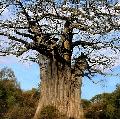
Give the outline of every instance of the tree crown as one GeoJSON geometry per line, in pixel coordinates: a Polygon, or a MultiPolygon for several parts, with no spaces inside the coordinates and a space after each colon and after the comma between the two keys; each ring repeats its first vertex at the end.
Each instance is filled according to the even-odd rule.
{"type": "MultiPolygon", "coordinates": [[[[115,59],[115,54],[119,54],[120,47],[119,40],[120,35],[119,33],[120,27],[120,23],[119,19],[120,17],[119,4],[114,2],[110,3],[109,1],[105,0],[86,0],[82,1],[78,0],[60,0],[59,2],[56,0],[32,0],[28,1],[16,0],[17,1],[9,0],[2,0],[0,9],[1,13],[0,20],[1,21],[0,26],[0,35],[2,36],[0,42],[0,56],[12,54],[19,56],[27,52],[28,54],[31,50],[36,51],[35,54],[37,57],[39,53],[43,55],[50,59],[55,59],[62,64],[66,62],[71,68],[73,67],[82,71],[85,68],[86,72],[83,74],[89,77],[97,73],[103,74],[102,70],[109,68],[114,65],[115,59]],[[10,17],[3,17],[7,10],[11,10],[10,17]],[[84,63],[85,66],[82,70],[80,66],[80,65],[84,63]]],[[[31,60],[34,60],[34,58],[30,57],[31,60]]]]}

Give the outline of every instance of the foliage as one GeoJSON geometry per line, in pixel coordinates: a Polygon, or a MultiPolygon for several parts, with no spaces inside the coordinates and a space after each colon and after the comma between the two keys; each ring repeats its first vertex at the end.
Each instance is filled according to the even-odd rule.
{"type": "Polygon", "coordinates": [[[41,112],[40,117],[39,119],[67,119],[64,115],[60,114],[60,112],[53,106],[49,106],[51,105],[44,107],[43,108],[41,112]]]}
{"type": "Polygon", "coordinates": [[[85,109],[89,107],[91,103],[90,101],[86,99],[82,99],[82,107],[85,109]]]}
{"type": "MultiPolygon", "coordinates": [[[[118,86],[120,85],[116,86],[116,90],[112,93],[107,93],[99,94],[95,96],[90,100],[90,104],[88,106],[84,107],[83,106],[86,118],[99,119],[119,119],[120,115],[119,116],[120,108],[120,86],[118,86]]],[[[87,104],[89,102],[88,100],[87,104]]]]}
{"type": "MultiPolygon", "coordinates": [[[[2,119],[6,118],[13,119],[31,119],[34,115],[37,105],[40,93],[39,93],[38,89],[34,89],[27,91],[22,91],[19,86],[15,77],[14,73],[11,69],[5,68],[0,71],[0,73],[2,78],[0,78],[0,115],[2,119]],[[7,76],[6,77],[6,78],[3,77],[7,76]],[[13,79],[11,78],[12,76],[13,78],[13,79]]],[[[95,96],[90,100],[82,99],[82,104],[86,118],[99,119],[119,119],[120,115],[120,85],[117,85],[115,91],[111,93],[107,93],[99,94],[95,96]]],[[[68,118],[61,114],[60,113],[55,107],[51,106],[47,106],[43,108],[40,115],[40,119],[66,119],[68,118]]]]}
{"type": "Polygon", "coordinates": [[[11,108],[13,104],[17,103],[17,98],[19,98],[19,96],[21,93],[21,89],[20,89],[18,84],[17,83],[14,73],[11,69],[10,69],[5,68],[1,70],[0,73],[1,74],[0,77],[0,115],[3,115],[10,106],[11,108]]]}
{"type": "Polygon", "coordinates": [[[18,105],[14,106],[11,108],[10,107],[8,111],[4,116],[5,119],[7,118],[8,119],[30,119],[34,116],[35,110],[35,108],[32,108],[27,106],[21,107],[23,106],[16,106],[18,105]]]}
{"type": "Polygon", "coordinates": [[[13,71],[12,70],[7,68],[3,68],[0,72],[1,76],[0,81],[0,115],[2,119],[6,118],[13,119],[29,119],[33,117],[37,106],[39,95],[39,91],[38,93],[37,89],[33,89],[29,91],[22,91],[20,88],[20,86],[17,81],[13,71]]]}

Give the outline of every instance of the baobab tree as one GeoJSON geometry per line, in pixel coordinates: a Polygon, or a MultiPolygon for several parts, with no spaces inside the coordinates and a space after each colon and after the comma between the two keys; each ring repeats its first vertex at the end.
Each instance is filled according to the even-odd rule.
{"type": "Polygon", "coordinates": [[[119,54],[120,46],[119,36],[120,24],[119,20],[120,16],[119,6],[114,5],[110,4],[105,0],[104,4],[98,0],[83,1],[77,0],[71,1],[73,0],[58,0],[25,0],[2,0],[0,8],[1,13],[0,22],[0,33],[1,37],[0,42],[0,55],[4,56],[12,54],[18,57],[27,53],[29,54],[30,60],[35,61],[40,65],[41,86],[40,90],[41,94],[37,109],[35,114],[34,119],[39,119],[41,111],[44,107],[49,106],[54,106],[61,114],[65,115],[65,119],[69,118],[80,119],[84,119],[83,111],[81,105],[81,100],[80,96],[81,92],[82,77],[86,76],[90,79],[98,73],[104,75],[104,70],[110,68],[114,65],[115,61],[115,54],[119,54]],[[9,9],[11,16],[2,17],[9,9]],[[36,58],[29,52],[33,51],[36,58]]]}

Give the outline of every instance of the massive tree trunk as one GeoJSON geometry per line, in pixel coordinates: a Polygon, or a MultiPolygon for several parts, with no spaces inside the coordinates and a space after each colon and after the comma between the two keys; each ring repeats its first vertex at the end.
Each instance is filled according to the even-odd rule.
{"type": "MultiPolygon", "coordinates": [[[[48,58],[44,56],[43,57],[39,59],[41,63],[40,63],[41,83],[41,88],[40,92],[41,95],[34,119],[39,119],[40,117],[41,112],[45,107],[49,106],[53,106],[59,112],[59,116],[62,115],[64,115],[64,119],[83,119],[83,111],[81,105],[80,95],[81,91],[81,85],[82,75],[78,75],[78,74],[82,74],[83,69],[84,71],[84,66],[81,66],[82,68],[79,67],[79,72],[78,71],[78,67],[77,69],[74,65],[74,69],[72,68],[71,67],[72,47],[73,29],[70,28],[71,23],[70,21],[66,21],[64,25],[64,30],[61,37],[62,43],[62,55],[61,57],[59,52],[58,54],[58,49],[53,48],[53,58],[48,58]],[[63,58],[61,62],[59,58],[63,58]]],[[[53,117],[52,119],[56,119],[58,118],[53,117]]],[[[63,119],[63,117],[59,118],[59,119],[63,119]]],[[[48,118],[42,118],[45,119],[50,119],[48,118]]]]}
{"type": "Polygon", "coordinates": [[[45,58],[43,59],[40,65],[41,81],[41,88],[40,90],[41,94],[38,106],[35,114],[34,119],[38,119],[40,118],[40,114],[42,109],[47,106],[53,106],[62,114],[66,116],[65,119],[83,119],[83,110],[82,110],[80,97],[81,91],[81,82],[82,78],[81,77],[77,77],[75,76],[75,72],[73,73],[68,65],[62,65],[55,60],[49,60],[45,58]]]}

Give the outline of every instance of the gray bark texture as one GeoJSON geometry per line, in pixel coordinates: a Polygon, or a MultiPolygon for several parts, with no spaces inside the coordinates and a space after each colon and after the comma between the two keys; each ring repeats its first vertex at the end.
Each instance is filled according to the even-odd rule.
{"type": "Polygon", "coordinates": [[[42,108],[48,106],[48,105],[53,106],[62,114],[66,116],[66,118],[64,119],[82,119],[84,118],[83,114],[83,110],[81,105],[81,101],[80,97],[81,93],[81,83],[82,77],[75,77],[75,72],[73,75],[71,72],[71,68],[66,65],[63,66],[61,65],[57,62],[52,60],[52,61],[45,58],[40,65],[41,81],[41,87],[40,92],[41,94],[37,109],[35,114],[34,119],[39,119],[42,108]]]}

